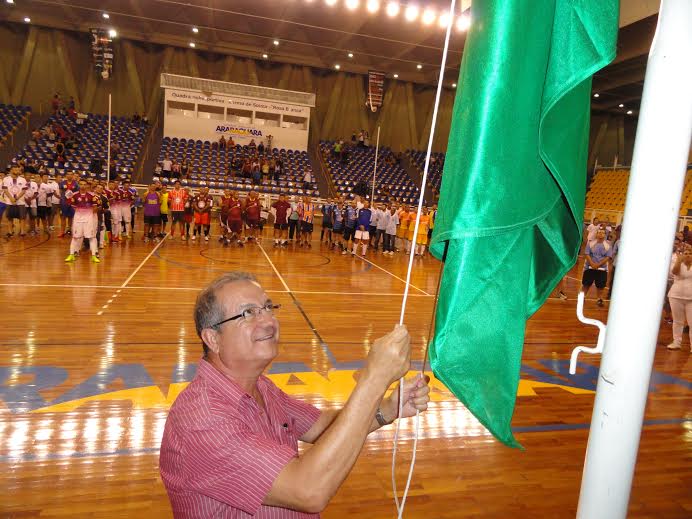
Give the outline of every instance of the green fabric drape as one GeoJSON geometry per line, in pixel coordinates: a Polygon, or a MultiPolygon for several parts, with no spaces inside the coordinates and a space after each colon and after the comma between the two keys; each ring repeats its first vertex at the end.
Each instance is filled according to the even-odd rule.
{"type": "Polygon", "coordinates": [[[430,357],[432,371],[502,443],[519,447],[511,432],[511,420],[516,399],[526,320],[541,306],[559,280],[575,263],[580,245],[585,197],[585,182],[590,113],[591,76],[615,57],[619,8],[617,0],[473,0],[472,23],[464,51],[431,250],[438,259],[446,255],[430,357]]]}

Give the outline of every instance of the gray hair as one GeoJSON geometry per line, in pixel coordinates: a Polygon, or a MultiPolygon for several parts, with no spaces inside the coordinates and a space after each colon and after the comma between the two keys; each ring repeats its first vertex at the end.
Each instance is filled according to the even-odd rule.
{"type": "MultiPolygon", "coordinates": [[[[216,324],[224,319],[224,310],[217,298],[217,292],[227,284],[240,281],[249,281],[257,283],[256,277],[250,273],[239,271],[232,271],[219,277],[213,281],[200,292],[196,300],[194,311],[194,316],[196,331],[201,340],[201,331],[207,328],[218,330],[216,324]]],[[[209,350],[208,346],[203,341],[203,346],[205,357],[209,350]]]]}

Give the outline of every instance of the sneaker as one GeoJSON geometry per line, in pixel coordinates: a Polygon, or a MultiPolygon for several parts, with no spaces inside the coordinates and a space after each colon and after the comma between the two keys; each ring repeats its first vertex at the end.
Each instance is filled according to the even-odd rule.
{"type": "Polygon", "coordinates": [[[243,248],[244,246],[244,245],[243,241],[239,240],[238,239],[237,245],[238,243],[238,247],[243,248]]]}
{"type": "Polygon", "coordinates": [[[196,235],[192,235],[191,240],[194,241],[196,240],[196,235]]]}
{"type": "Polygon", "coordinates": [[[148,237],[145,237],[144,236],[143,241],[145,244],[149,242],[149,241],[148,237]]]}
{"type": "Polygon", "coordinates": [[[559,298],[562,300],[567,300],[568,298],[566,294],[563,293],[565,292],[560,291],[559,294],[559,298]]]}
{"type": "Polygon", "coordinates": [[[119,243],[120,241],[119,237],[113,237],[111,241],[111,243],[119,243]]]}
{"type": "Polygon", "coordinates": [[[667,349],[670,350],[679,350],[681,349],[681,345],[679,343],[673,342],[668,345],[667,344],[667,349]]]}
{"type": "Polygon", "coordinates": [[[209,237],[208,235],[204,237],[206,243],[207,242],[209,241],[209,237]]]}
{"type": "Polygon", "coordinates": [[[355,252],[351,252],[351,255],[355,257],[356,253],[355,252]]]}
{"type": "Polygon", "coordinates": [[[72,262],[76,261],[76,258],[74,254],[69,254],[65,259],[64,261],[67,262],[72,262]]]}
{"type": "Polygon", "coordinates": [[[100,263],[101,261],[97,256],[93,255],[91,257],[91,262],[94,263],[100,263]]]}
{"type": "Polygon", "coordinates": [[[341,254],[343,255],[347,255],[348,253],[349,252],[345,249],[344,249],[341,254]]]}
{"type": "Polygon", "coordinates": [[[603,299],[599,298],[597,301],[597,305],[600,307],[603,307],[604,305],[603,299]]]}
{"type": "Polygon", "coordinates": [[[224,238],[223,236],[219,236],[218,241],[220,243],[224,242],[224,238]]]}
{"type": "Polygon", "coordinates": [[[184,235],[182,235],[181,238],[182,241],[186,241],[190,238],[188,236],[184,235]]]}

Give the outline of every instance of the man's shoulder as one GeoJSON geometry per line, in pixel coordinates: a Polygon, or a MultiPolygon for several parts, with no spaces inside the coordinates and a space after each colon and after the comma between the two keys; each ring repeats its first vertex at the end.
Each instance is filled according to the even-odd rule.
{"type": "Polygon", "coordinates": [[[171,407],[168,418],[179,430],[192,431],[206,429],[219,422],[233,417],[232,413],[229,413],[230,407],[224,403],[220,395],[203,379],[196,377],[178,396],[171,407]]]}

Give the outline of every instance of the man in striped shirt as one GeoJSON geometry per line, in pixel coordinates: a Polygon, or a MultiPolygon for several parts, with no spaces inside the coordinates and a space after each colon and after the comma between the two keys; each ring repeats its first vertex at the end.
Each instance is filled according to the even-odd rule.
{"type": "MultiPolygon", "coordinates": [[[[242,272],[231,272],[215,280],[198,295],[194,312],[196,329],[205,350],[194,379],[173,404],[166,423],[160,453],[160,471],[176,518],[250,518],[269,519],[315,518],[327,505],[353,467],[369,433],[397,419],[399,391],[395,389],[388,398],[383,397],[387,388],[408,371],[410,363],[410,338],[404,326],[373,342],[364,368],[348,401],[342,409],[320,411],[285,394],[263,373],[278,354],[280,326],[274,314],[279,307],[272,302],[253,276],[242,272]],[[298,457],[298,440],[315,445],[298,457]]],[[[426,409],[430,397],[426,379],[417,377],[404,383],[403,419],[426,409]]]]}

